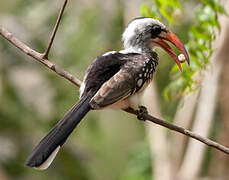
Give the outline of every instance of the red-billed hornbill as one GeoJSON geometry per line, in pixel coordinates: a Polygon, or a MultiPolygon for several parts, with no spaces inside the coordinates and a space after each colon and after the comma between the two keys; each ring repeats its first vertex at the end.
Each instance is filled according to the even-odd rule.
{"type": "Polygon", "coordinates": [[[108,52],[100,56],[98,56],[88,68],[82,84],[80,88],[80,99],[71,109],[54,127],[41,141],[35,148],[28,158],[25,163],[28,166],[40,169],[46,169],[52,162],[60,148],[77,125],[90,110],[97,110],[105,108],[126,109],[130,108],[134,109],[138,109],[138,103],[136,102],[136,98],[142,90],[144,90],[151,81],[158,63],[158,55],[152,50],[157,46],[161,47],[170,54],[175,61],[181,71],[182,70],[178,56],[175,54],[166,41],[170,42],[178,48],[184,56],[189,65],[189,57],[183,45],[178,38],[161,23],[156,19],[142,17],[134,19],[128,24],[122,36],[124,46],[124,50],[108,52]]]}

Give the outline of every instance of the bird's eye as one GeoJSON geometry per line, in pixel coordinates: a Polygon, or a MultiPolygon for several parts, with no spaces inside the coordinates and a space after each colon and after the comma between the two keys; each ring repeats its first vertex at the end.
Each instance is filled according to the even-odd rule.
{"type": "Polygon", "coordinates": [[[151,32],[153,38],[154,38],[159,34],[160,34],[162,30],[160,26],[155,25],[155,26],[152,27],[151,32]]]}

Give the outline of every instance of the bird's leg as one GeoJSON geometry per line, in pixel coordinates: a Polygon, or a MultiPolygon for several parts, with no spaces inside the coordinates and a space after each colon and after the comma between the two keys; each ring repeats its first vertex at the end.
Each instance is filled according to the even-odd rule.
{"type": "Polygon", "coordinates": [[[138,106],[139,109],[137,111],[137,117],[139,120],[143,120],[144,121],[145,120],[144,115],[144,114],[148,114],[147,108],[144,106],[138,106]]]}
{"type": "Polygon", "coordinates": [[[129,113],[137,115],[137,117],[139,120],[143,120],[144,121],[145,120],[144,115],[145,114],[149,113],[148,112],[146,107],[142,106],[138,106],[139,109],[138,110],[132,109],[134,108],[129,107],[125,109],[122,109],[125,111],[129,113]]]}

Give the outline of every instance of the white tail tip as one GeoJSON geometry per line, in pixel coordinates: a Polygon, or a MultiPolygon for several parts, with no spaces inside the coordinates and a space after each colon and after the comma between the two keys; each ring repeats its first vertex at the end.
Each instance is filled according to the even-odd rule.
{"type": "Polygon", "coordinates": [[[39,166],[33,168],[40,170],[44,170],[48,168],[56,156],[60,148],[60,146],[58,146],[47,159],[46,161],[39,166]]]}

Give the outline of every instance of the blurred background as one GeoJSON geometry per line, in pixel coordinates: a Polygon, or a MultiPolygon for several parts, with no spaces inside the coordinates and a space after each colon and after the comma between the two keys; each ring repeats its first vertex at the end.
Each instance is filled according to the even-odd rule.
{"type": "MultiPolygon", "coordinates": [[[[38,142],[68,110],[78,100],[79,92],[75,86],[24,54],[0,37],[0,180],[47,180],[52,178],[56,180],[74,179],[87,180],[181,180],[229,180],[229,156],[190,139],[149,122],[144,123],[139,121],[133,116],[124,112],[108,110],[90,112],[73,133],[66,143],[49,169],[45,171],[37,171],[24,166],[24,161],[38,142]]],[[[174,18],[167,21],[162,17],[162,21],[170,27],[187,46],[191,55],[191,70],[185,70],[185,81],[183,81],[180,74],[171,77],[177,69],[173,69],[174,61],[166,54],[158,49],[160,57],[159,67],[153,82],[142,97],[142,103],[147,106],[151,114],[192,130],[223,144],[229,147],[229,106],[227,102],[229,98],[229,50],[229,21],[226,15],[216,15],[213,13],[223,12],[222,6],[229,13],[229,2],[225,0],[220,1],[216,0],[190,1],[182,0],[173,11],[167,11],[167,18],[174,18]],[[181,93],[172,93],[173,98],[169,98],[168,92],[179,86],[183,82],[188,82],[189,90],[185,87],[181,93]],[[201,25],[214,28],[214,38],[207,36],[201,25]],[[212,24],[200,23],[210,18],[212,24]],[[208,57],[203,67],[201,60],[208,57]],[[203,10],[205,14],[198,14],[199,10],[203,10]],[[217,3],[221,3],[222,7],[217,7],[217,3]],[[202,72],[197,70],[200,65],[202,72]],[[203,46],[196,46],[197,42],[203,46]],[[208,42],[209,47],[203,43],[208,42]],[[175,86],[170,82],[176,82],[175,86]],[[206,55],[207,50],[211,52],[206,55]]],[[[156,0],[152,1],[122,0],[112,0],[108,1],[96,0],[76,0],[69,1],[51,51],[50,59],[59,66],[68,71],[80,79],[82,79],[87,67],[95,57],[107,51],[122,49],[121,36],[122,32],[129,20],[142,15],[154,16],[155,11],[165,16],[163,12],[163,5],[176,5],[177,0],[156,0]]],[[[33,0],[2,0],[0,7],[0,25],[6,28],[26,44],[40,52],[44,51],[56,20],[58,13],[63,1],[33,0]]]]}

